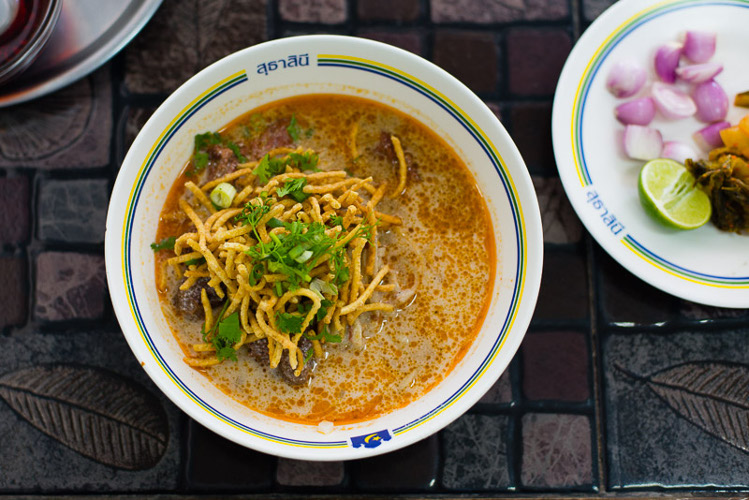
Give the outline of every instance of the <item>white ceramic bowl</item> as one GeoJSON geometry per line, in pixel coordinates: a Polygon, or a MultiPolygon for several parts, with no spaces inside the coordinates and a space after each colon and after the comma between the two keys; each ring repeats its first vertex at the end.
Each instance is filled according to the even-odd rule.
{"type": "Polygon", "coordinates": [[[543,247],[540,214],[532,183],[519,152],[497,118],[470,90],[443,70],[412,54],[378,42],[355,38],[322,35],[287,38],[257,45],[226,57],[192,77],[160,106],[137,136],[124,161],[113,190],[108,213],[105,250],[109,290],[120,325],[138,361],[163,392],[196,421],[228,439],[266,453],[302,460],[337,460],[361,458],[398,449],[435,433],[471,407],[494,383],[510,363],[524,335],[533,312],[540,283],[543,247]],[[495,230],[497,262],[491,305],[479,334],[468,353],[439,385],[406,407],[370,420],[337,427],[323,435],[317,426],[291,423],[259,414],[229,398],[195,370],[187,366],[160,308],[154,281],[154,256],[149,244],[154,240],[160,211],[170,185],[191,154],[194,134],[217,129],[256,107],[285,97],[311,93],[334,93],[361,96],[404,111],[442,136],[466,161],[487,201],[495,230]]]}

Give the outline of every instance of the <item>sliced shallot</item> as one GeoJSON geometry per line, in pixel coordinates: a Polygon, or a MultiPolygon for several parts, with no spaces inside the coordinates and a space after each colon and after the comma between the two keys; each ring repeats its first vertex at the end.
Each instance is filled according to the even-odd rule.
{"type": "Polygon", "coordinates": [[[703,63],[708,61],[715,53],[716,41],[716,37],[715,33],[699,31],[687,31],[684,43],[683,54],[690,60],[696,63],[703,63]]]}
{"type": "Polygon", "coordinates": [[[629,97],[637,93],[642,87],[646,80],[646,72],[642,65],[632,59],[627,59],[615,63],[611,69],[607,81],[607,87],[612,94],[619,98],[629,97]]]}
{"type": "Polygon", "coordinates": [[[697,108],[697,118],[702,121],[708,123],[724,119],[727,113],[729,104],[728,96],[719,84],[713,80],[701,83],[694,88],[692,96],[697,108]]]}
{"type": "Polygon", "coordinates": [[[659,130],[648,127],[636,125],[627,125],[624,132],[623,141],[624,151],[630,158],[645,161],[657,158],[660,156],[663,145],[662,135],[659,130]]]}
{"type": "Polygon", "coordinates": [[[663,146],[660,156],[664,158],[668,158],[683,164],[687,158],[695,159],[697,158],[697,154],[692,147],[684,143],[676,141],[666,141],[663,146]]]}
{"type": "Polygon", "coordinates": [[[617,119],[624,124],[648,125],[653,119],[655,115],[655,104],[652,98],[645,97],[626,102],[616,107],[615,112],[617,119]]]}
{"type": "Polygon", "coordinates": [[[690,96],[677,88],[660,82],[653,82],[651,89],[652,96],[659,110],[666,118],[673,119],[685,118],[694,115],[697,110],[695,103],[690,96]]]}
{"type": "Polygon", "coordinates": [[[731,126],[730,122],[722,121],[721,122],[713,123],[699,130],[693,134],[693,138],[700,148],[706,152],[718,147],[723,146],[723,142],[719,132],[731,126]]]}
{"type": "Polygon", "coordinates": [[[676,67],[676,74],[680,80],[690,83],[701,83],[712,79],[723,70],[723,64],[712,62],[676,67]]]}
{"type": "Polygon", "coordinates": [[[682,52],[682,45],[675,42],[670,42],[658,48],[656,53],[654,62],[656,74],[660,77],[661,80],[667,83],[674,83],[676,79],[676,71],[682,52]]]}

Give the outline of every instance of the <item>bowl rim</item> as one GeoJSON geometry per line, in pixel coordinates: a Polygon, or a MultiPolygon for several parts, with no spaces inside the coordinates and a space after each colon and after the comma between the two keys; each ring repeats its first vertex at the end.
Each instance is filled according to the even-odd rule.
{"type": "Polygon", "coordinates": [[[342,35],[301,35],[266,42],[240,50],[210,65],[186,81],[161,104],[140,131],[123,161],[112,192],[106,226],[105,251],[107,275],[116,316],[127,341],[151,379],[168,398],[199,423],[228,439],[259,451],[293,459],[318,460],[322,461],[364,458],[392,451],[414,443],[440,430],[467,411],[496,381],[507,368],[518,348],[530,323],[539,291],[543,256],[543,240],[539,207],[530,177],[520,154],[506,130],[486,104],[464,85],[444,70],[417,55],[381,42],[342,35]],[[189,95],[196,80],[235,60],[240,60],[253,53],[287,45],[292,46],[312,40],[340,43],[352,43],[381,51],[391,52],[438,75],[444,85],[457,92],[491,123],[490,136],[506,145],[495,168],[501,167],[513,186],[511,195],[524,197],[515,221],[516,226],[520,223],[524,240],[524,253],[518,256],[518,268],[523,268],[524,273],[515,285],[518,296],[511,308],[513,312],[500,346],[482,373],[475,382],[461,393],[459,398],[425,420],[428,425],[416,425],[408,434],[390,446],[364,449],[352,447],[347,440],[344,447],[324,450],[324,455],[318,449],[306,450],[291,446],[278,446],[282,443],[240,438],[234,433],[227,434],[226,424],[212,417],[208,412],[200,411],[197,404],[177,393],[174,382],[168,378],[156,363],[146,363],[140,358],[144,346],[138,333],[130,330],[134,325],[129,306],[118,301],[114,293],[125,286],[121,275],[122,239],[123,231],[121,198],[133,188],[130,184],[125,185],[124,172],[140,166],[141,158],[133,160],[135,145],[154,138],[143,135],[175,113],[170,109],[184,95],[189,95]],[[496,357],[502,350],[507,360],[499,369],[496,357]],[[511,177],[503,157],[510,158],[513,170],[511,177]],[[519,192],[516,185],[518,181],[524,186],[519,192]],[[483,376],[490,370],[492,376],[483,376]]]}

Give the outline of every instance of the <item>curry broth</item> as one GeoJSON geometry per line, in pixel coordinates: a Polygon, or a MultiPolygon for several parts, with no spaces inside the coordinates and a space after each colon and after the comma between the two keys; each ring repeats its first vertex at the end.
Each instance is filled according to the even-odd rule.
{"type": "MultiPolygon", "coordinates": [[[[262,126],[295,117],[302,133],[294,145],[317,151],[321,170],[344,170],[357,177],[373,176],[376,185],[387,182],[388,191],[377,210],[400,217],[403,224],[378,233],[382,262],[393,269],[384,282],[397,282],[396,292],[376,292],[376,300],[396,305],[393,313],[374,311],[363,314],[365,345],[360,351],[344,338],[341,344],[325,344],[324,360],[316,360],[311,379],[307,386],[293,387],[280,380],[269,366],[262,366],[242,348],[237,353],[238,361],[226,360],[216,366],[201,370],[215,385],[240,403],[267,415],[293,421],[316,424],[322,421],[341,423],[368,419],[390,412],[415,400],[444,378],[467,351],[479,331],[490,301],[495,263],[494,237],[487,207],[467,167],[442,139],[401,112],[366,99],[331,95],[308,95],[277,101],[238,118],[221,131],[241,146],[263,131],[262,126]],[[402,195],[393,197],[392,189],[398,184],[398,169],[382,150],[383,132],[399,137],[409,163],[406,188],[402,195]],[[352,159],[350,144],[353,127],[358,127],[356,142],[359,155],[352,159]]],[[[186,356],[190,354],[192,344],[201,342],[201,321],[187,321],[175,311],[170,298],[180,281],[161,265],[173,252],[156,252],[156,274],[163,311],[186,356]]],[[[187,166],[171,188],[158,222],[157,241],[190,230],[190,222],[179,215],[178,199],[184,195],[187,166]]]]}

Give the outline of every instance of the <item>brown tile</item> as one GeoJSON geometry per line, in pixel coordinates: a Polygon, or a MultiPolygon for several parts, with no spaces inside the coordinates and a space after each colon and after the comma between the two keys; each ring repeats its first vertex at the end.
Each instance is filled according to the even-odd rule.
{"type": "Polygon", "coordinates": [[[102,317],[107,293],[103,256],[74,253],[52,252],[43,252],[36,259],[36,283],[34,317],[46,321],[55,321],[77,319],[93,319],[102,317]]]}
{"type": "Polygon", "coordinates": [[[65,88],[36,100],[0,110],[0,167],[28,167],[46,169],[57,169],[103,167],[109,163],[112,128],[112,108],[110,70],[108,65],[88,76],[65,88]]]}
{"type": "Polygon", "coordinates": [[[171,0],[163,3],[153,18],[126,49],[126,62],[125,85],[130,92],[139,93],[170,92],[203,68],[226,55],[261,42],[266,39],[266,5],[264,0],[171,0]]]}
{"type": "Polygon", "coordinates": [[[366,21],[393,21],[397,22],[408,21],[412,21],[418,18],[420,11],[419,0],[358,0],[357,5],[357,12],[360,19],[366,21]]]}
{"type": "Polygon", "coordinates": [[[28,238],[30,218],[29,183],[27,177],[19,176],[8,178],[0,178],[0,244],[16,244],[25,242],[28,238]]]}
{"type": "Polygon", "coordinates": [[[0,297],[0,327],[21,325],[25,322],[27,314],[27,272],[25,260],[17,257],[0,257],[0,297]]]}
{"type": "Polygon", "coordinates": [[[504,23],[518,21],[559,20],[569,17],[568,2],[557,0],[513,0],[503,1],[481,0],[431,0],[431,19],[437,23],[461,22],[480,23],[504,23]]]}
{"type": "Polygon", "coordinates": [[[522,419],[522,437],[523,445],[520,481],[525,487],[550,488],[569,487],[589,485],[593,482],[592,465],[591,432],[589,417],[580,415],[536,414],[525,414],[522,419]]]}
{"type": "Polygon", "coordinates": [[[278,483],[284,486],[334,486],[339,484],[343,481],[344,475],[344,467],[343,462],[315,462],[303,461],[280,458],[277,465],[276,476],[278,483]]]}
{"type": "Polygon", "coordinates": [[[510,111],[511,125],[511,135],[521,153],[526,164],[533,171],[545,171],[552,172],[556,171],[551,132],[551,116],[552,108],[551,103],[524,103],[513,106],[510,111]]]}
{"type": "Polygon", "coordinates": [[[286,21],[330,24],[337,24],[345,22],[347,17],[346,0],[279,0],[279,10],[281,17],[286,21]]]}
{"type": "Polygon", "coordinates": [[[582,0],[583,10],[583,16],[586,21],[592,21],[604,12],[605,10],[616,2],[616,0],[582,0]]]}
{"type": "Polygon", "coordinates": [[[218,491],[243,492],[269,488],[273,480],[273,469],[277,458],[250,449],[223,438],[190,419],[189,428],[189,453],[187,459],[187,480],[191,487],[214,494],[218,491]]]}
{"type": "Polygon", "coordinates": [[[531,176],[537,196],[541,213],[544,243],[567,244],[579,242],[582,238],[583,228],[581,223],[567,197],[559,177],[548,177],[531,176]]]}
{"type": "Polygon", "coordinates": [[[389,32],[373,30],[362,30],[356,34],[362,37],[382,42],[409,51],[418,55],[423,55],[423,48],[424,44],[422,35],[418,33],[405,31],[393,32],[389,32]]]}
{"type": "Polygon", "coordinates": [[[479,401],[479,403],[486,404],[495,404],[510,403],[512,400],[512,394],[510,368],[509,366],[495,383],[479,401]]]}
{"type": "Polygon", "coordinates": [[[438,463],[438,442],[436,436],[432,436],[402,449],[386,454],[353,462],[352,469],[356,485],[362,489],[382,491],[425,490],[433,486],[437,475],[438,463]]]}
{"type": "Polygon", "coordinates": [[[494,114],[501,122],[502,120],[502,108],[500,104],[493,102],[486,101],[485,103],[487,106],[494,114]]]}
{"type": "Polygon", "coordinates": [[[588,362],[588,349],[583,334],[574,332],[555,332],[529,332],[524,338],[522,345],[523,373],[523,390],[525,397],[531,400],[548,400],[581,402],[589,399],[588,362]]]}
{"type": "Polygon", "coordinates": [[[548,29],[520,28],[510,30],[507,35],[507,55],[509,74],[509,91],[513,94],[520,96],[552,96],[554,92],[560,72],[572,46],[569,34],[565,31],[560,29],[548,29]]]}
{"type": "Polygon", "coordinates": [[[669,321],[675,318],[679,300],[672,296],[649,285],[625,269],[601,249],[597,247],[597,260],[600,264],[601,296],[599,301],[608,322],[630,325],[652,325],[669,321]]]}
{"type": "Polygon", "coordinates": [[[563,320],[584,319],[588,317],[588,297],[587,274],[586,266],[583,258],[579,255],[562,251],[546,251],[544,257],[544,269],[534,319],[549,320],[563,320]]]}
{"type": "Polygon", "coordinates": [[[434,42],[434,62],[460,80],[475,92],[481,92],[490,93],[496,91],[498,80],[498,48],[494,36],[490,34],[464,31],[441,31],[436,34],[434,42]]]}

